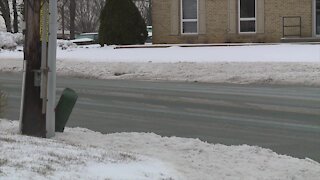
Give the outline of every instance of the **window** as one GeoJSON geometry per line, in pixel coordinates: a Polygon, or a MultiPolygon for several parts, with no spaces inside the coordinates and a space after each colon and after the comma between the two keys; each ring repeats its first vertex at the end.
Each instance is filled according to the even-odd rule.
{"type": "Polygon", "coordinates": [[[256,31],[256,0],[239,0],[239,32],[242,33],[255,33],[256,31]]]}
{"type": "Polygon", "coordinates": [[[182,34],[197,34],[198,32],[198,0],[181,0],[181,5],[182,3],[181,10],[181,28],[182,34]]]}
{"type": "Polygon", "coordinates": [[[316,0],[315,4],[316,3],[315,9],[316,7],[315,12],[316,13],[315,16],[316,18],[315,19],[316,23],[315,21],[316,31],[316,35],[320,35],[320,0],[316,0]]]}

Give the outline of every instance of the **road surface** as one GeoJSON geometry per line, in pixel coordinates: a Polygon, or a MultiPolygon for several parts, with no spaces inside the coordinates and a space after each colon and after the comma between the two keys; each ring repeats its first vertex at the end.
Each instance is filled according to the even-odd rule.
{"type": "MultiPolygon", "coordinates": [[[[196,138],[212,143],[219,143],[230,145],[248,144],[269,148],[279,153],[301,158],[308,157],[320,162],[320,89],[315,87],[256,85],[236,85],[178,82],[160,82],[117,80],[98,80],[58,77],[58,95],[66,86],[74,89],[79,95],[79,99],[68,123],[70,127],[80,126],[104,133],[123,132],[153,132],[160,135],[196,138]]],[[[20,102],[21,86],[21,75],[0,73],[0,88],[6,91],[9,97],[7,111],[4,118],[13,119],[18,119],[20,102]]]]}

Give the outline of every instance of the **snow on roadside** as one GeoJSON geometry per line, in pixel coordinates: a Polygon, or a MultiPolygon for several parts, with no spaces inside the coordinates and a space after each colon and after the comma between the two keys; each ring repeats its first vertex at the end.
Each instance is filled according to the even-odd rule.
{"type": "MultiPolygon", "coordinates": [[[[181,47],[159,48],[138,48],[116,49],[112,46],[101,48],[97,45],[76,47],[69,43],[65,42],[66,44],[66,50],[59,49],[57,67],[58,75],[74,76],[78,77],[104,79],[121,79],[154,80],[190,81],[218,83],[235,83],[248,84],[252,83],[267,84],[290,84],[311,85],[320,86],[320,45],[301,45],[294,44],[242,46],[222,47],[181,47]]],[[[19,51],[4,51],[0,52],[0,71],[11,72],[21,72],[23,52],[19,51]]]]}
{"type": "Polygon", "coordinates": [[[171,169],[169,164],[166,164],[161,161],[137,154],[123,152],[106,148],[102,148],[49,139],[44,139],[18,135],[17,132],[17,122],[13,122],[0,119],[0,179],[59,179],[134,179],[148,180],[151,179],[182,179],[171,169]]]}
{"type": "MultiPolygon", "coordinates": [[[[85,62],[61,61],[57,61],[57,75],[70,76],[83,78],[102,79],[122,79],[145,80],[185,81],[192,82],[226,83],[249,84],[253,83],[260,84],[288,84],[303,85],[320,86],[320,63],[300,63],[296,62],[292,63],[287,62],[279,63],[245,62],[241,63],[239,62],[231,63],[227,62],[213,63],[191,63],[186,62],[168,63],[121,63],[85,62]]],[[[0,58],[0,72],[22,72],[22,64],[21,60],[6,60],[0,58]]]]}
{"type": "Polygon", "coordinates": [[[280,45],[267,45],[245,46],[233,46],[203,47],[181,47],[175,46],[167,48],[133,48],[115,49],[111,46],[100,48],[85,48],[83,49],[79,48],[66,52],[62,52],[58,53],[58,59],[70,61],[108,62],[147,62],[160,63],[191,62],[195,62],[199,63],[203,62],[207,63],[218,62],[320,62],[320,45],[299,45],[284,44],[280,45]]]}
{"type": "MultiPolygon", "coordinates": [[[[231,46],[198,47],[184,47],[174,46],[167,48],[127,48],[115,49],[115,46],[100,47],[100,45],[79,46],[75,46],[72,42],[68,41],[59,40],[57,45],[68,44],[69,48],[66,50],[59,48],[57,54],[57,59],[65,61],[98,62],[140,62],[145,63],[149,62],[158,63],[194,62],[200,63],[229,62],[316,62],[320,63],[320,45],[304,44],[288,44],[266,45],[253,45],[231,46]]],[[[5,51],[0,54],[0,59],[23,59],[23,53],[19,52],[5,51]]]]}
{"type": "Polygon", "coordinates": [[[19,123],[0,119],[0,154],[0,178],[20,177],[47,178],[63,178],[102,179],[103,175],[112,179],[187,179],[194,180],[201,179],[205,180],[218,179],[258,179],[265,180],[276,179],[317,180],[320,173],[320,164],[309,159],[299,159],[277,154],[270,150],[246,145],[240,146],[229,146],[209,144],[196,139],[192,139],[173,137],[163,137],[150,133],[129,133],[103,134],[80,128],[67,128],[65,133],[58,133],[54,139],[43,139],[21,136],[16,133],[18,124],[19,123]]]}

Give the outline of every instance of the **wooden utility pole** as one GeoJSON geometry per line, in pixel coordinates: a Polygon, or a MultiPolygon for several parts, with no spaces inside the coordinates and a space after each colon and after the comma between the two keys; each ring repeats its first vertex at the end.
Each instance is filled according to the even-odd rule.
{"type": "Polygon", "coordinates": [[[24,0],[25,8],[26,30],[25,39],[24,54],[24,58],[26,62],[25,75],[24,91],[23,96],[23,107],[22,111],[21,124],[20,126],[22,134],[40,137],[46,137],[46,115],[42,111],[42,105],[43,103],[40,97],[41,71],[40,69],[41,65],[41,54],[40,31],[40,16],[41,0],[24,0]]]}

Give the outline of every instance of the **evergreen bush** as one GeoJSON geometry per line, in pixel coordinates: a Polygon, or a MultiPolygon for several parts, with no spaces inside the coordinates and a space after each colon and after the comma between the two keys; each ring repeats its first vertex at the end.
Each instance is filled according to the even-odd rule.
{"type": "Polygon", "coordinates": [[[102,11],[100,17],[99,41],[102,46],[105,44],[110,45],[125,45],[140,44],[144,44],[147,38],[148,32],[147,34],[146,26],[145,22],[140,13],[138,9],[132,1],[133,0],[107,0],[105,6],[102,11]]]}

